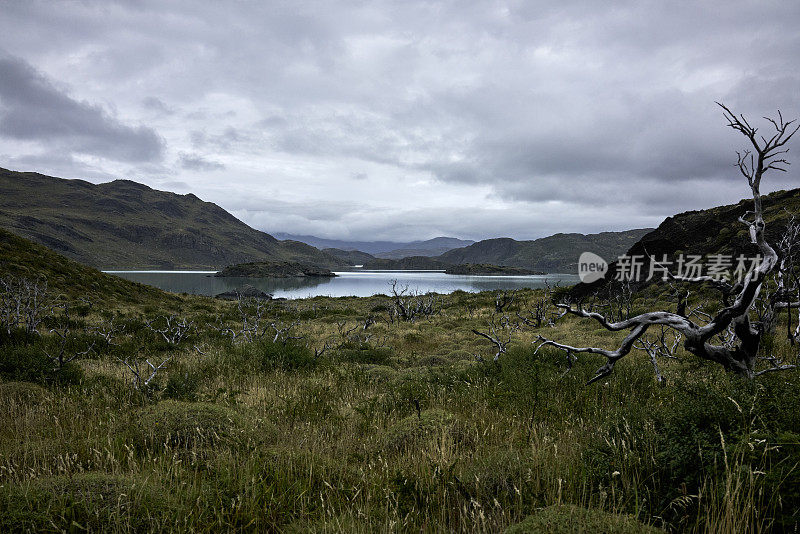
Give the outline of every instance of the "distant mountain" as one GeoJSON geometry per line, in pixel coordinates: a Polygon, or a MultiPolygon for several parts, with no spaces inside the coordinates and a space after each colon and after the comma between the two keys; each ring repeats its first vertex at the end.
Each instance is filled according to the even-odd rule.
{"type": "Polygon", "coordinates": [[[475,241],[444,237],[439,237],[426,241],[409,243],[407,246],[386,252],[375,253],[375,256],[380,258],[395,259],[417,256],[437,256],[454,249],[472,245],[475,241]]]}
{"type": "Polygon", "coordinates": [[[375,258],[363,264],[363,268],[369,270],[444,270],[451,265],[436,259],[423,256],[413,256],[399,259],[379,258],[375,258]]]}
{"type": "Polygon", "coordinates": [[[400,258],[413,255],[424,256],[436,256],[452,249],[467,246],[476,242],[471,240],[465,240],[449,237],[439,237],[424,241],[401,242],[381,241],[351,241],[321,238],[309,235],[298,235],[280,232],[273,234],[280,239],[289,239],[306,243],[320,249],[333,248],[347,251],[352,250],[362,251],[377,257],[389,257],[400,258]]]}
{"type": "Polygon", "coordinates": [[[299,261],[330,268],[342,267],[345,263],[304,243],[293,241],[280,241],[268,234],[251,228],[215,204],[203,201],[192,194],[182,195],[160,191],[129,180],[120,180],[96,185],[80,180],[68,180],[31,173],[16,172],[0,168],[0,226],[52,249],[84,264],[102,268],[182,268],[217,269],[233,264],[255,261],[299,261]]]}
{"type": "Polygon", "coordinates": [[[577,261],[580,254],[585,251],[591,251],[605,258],[615,258],[624,253],[635,243],[653,229],[637,229],[619,232],[604,232],[596,234],[561,233],[535,240],[519,241],[509,238],[499,238],[480,241],[470,246],[449,251],[435,258],[442,262],[455,265],[469,263],[519,267],[552,273],[577,273],[577,261]]]}
{"type": "Polygon", "coordinates": [[[356,250],[345,250],[334,248],[327,248],[322,251],[333,256],[344,262],[349,266],[362,265],[367,262],[376,258],[370,254],[356,250]]]}

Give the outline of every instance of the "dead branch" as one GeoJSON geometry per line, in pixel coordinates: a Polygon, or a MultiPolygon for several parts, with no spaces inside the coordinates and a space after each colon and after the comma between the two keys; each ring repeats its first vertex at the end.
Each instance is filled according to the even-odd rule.
{"type": "Polygon", "coordinates": [[[164,340],[170,345],[176,346],[191,333],[193,325],[193,321],[188,321],[184,318],[178,318],[172,314],[168,316],[161,316],[151,320],[145,320],[145,324],[148,329],[153,332],[161,335],[164,340]],[[154,324],[160,320],[163,322],[163,326],[158,327],[154,324]]]}
{"type": "MultiPolygon", "coordinates": [[[[778,267],[778,256],[775,250],[766,240],[760,186],[764,174],[771,170],[784,170],[788,162],[777,156],[786,152],[783,148],[798,130],[793,121],[784,121],[779,112],[778,120],[768,119],[775,131],[769,136],[757,136],[757,129],[751,126],[743,116],[737,116],[720,103],[729,127],[742,133],[751,143],[752,149],[738,155],[737,167],[748,182],[752,193],[753,208],[738,219],[748,227],[752,243],[758,246],[762,262],[746,274],[740,285],[730,288],[732,300],[724,299],[724,306],[704,322],[691,319],[684,313],[672,313],[665,311],[653,311],[614,320],[612,316],[573,307],[568,303],[557,304],[568,313],[583,318],[594,320],[610,331],[629,330],[628,335],[616,350],[609,350],[593,347],[574,347],[541,338],[541,346],[548,345],[573,353],[592,353],[604,356],[607,362],[597,370],[591,383],[611,373],[616,362],[628,354],[638,340],[653,326],[666,327],[680,334],[685,349],[699,358],[715,362],[732,372],[750,378],[767,372],[793,368],[779,362],[772,362],[768,370],[757,370],[758,354],[763,336],[767,333],[770,326],[763,316],[754,322],[751,318],[751,313],[768,277],[778,267]],[[733,342],[720,344],[713,341],[730,330],[733,334],[733,342]]],[[[773,312],[780,299],[775,299],[771,304],[773,312]]]]}
{"type": "Polygon", "coordinates": [[[499,359],[500,355],[506,353],[507,347],[511,340],[511,334],[509,333],[505,338],[501,337],[499,329],[493,316],[489,324],[490,329],[489,333],[483,332],[473,329],[472,332],[477,335],[483,337],[491,342],[497,350],[493,360],[497,361],[499,359]]]}

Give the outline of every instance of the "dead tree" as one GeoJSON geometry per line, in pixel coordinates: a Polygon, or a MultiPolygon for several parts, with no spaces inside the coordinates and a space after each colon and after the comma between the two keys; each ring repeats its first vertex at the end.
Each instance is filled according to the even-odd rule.
{"type": "Polygon", "coordinates": [[[499,292],[495,294],[495,309],[496,313],[503,313],[504,310],[512,305],[515,299],[516,295],[516,290],[511,291],[505,291],[499,292]]]}
{"type": "Polygon", "coordinates": [[[661,373],[658,361],[661,359],[677,359],[676,353],[683,335],[662,325],[661,324],[660,331],[657,335],[646,335],[639,339],[634,348],[641,350],[647,353],[654,371],[657,383],[665,385],[665,379],[661,373]]]}
{"type": "Polygon", "coordinates": [[[264,301],[260,299],[244,297],[240,294],[237,294],[237,308],[241,321],[241,326],[237,328],[232,328],[225,326],[218,318],[218,324],[214,326],[223,336],[229,336],[232,342],[236,342],[237,338],[242,337],[246,342],[250,342],[259,337],[264,335],[268,326],[263,326],[262,321],[268,308],[264,301]]]}
{"type": "Polygon", "coordinates": [[[800,256],[800,226],[794,214],[791,214],[784,234],[778,245],[778,251],[781,259],[776,280],[776,291],[779,301],[783,302],[788,316],[786,334],[787,338],[792,346],[800,340],[800,307],[794,305],[794,301],[800,301],[800,256]],[[797,326],[793,329],[792,313],[797,312],[797,326]]]}
{"type": "Polygon", "coordinates": [[[37,333],[41,323],[50,310],[47,288],[47,280],[43,278],[35,280],[7,276],[0,278],[0,328],[4,328],[8,334],[18,328],[22,328],[25,332],[30,334],[37,333]]]}
{"type": "Polygon", "coordinates": [[[115,319],[113,316],[110,320],[104,321],[90,330],[104,341],[107,348],[116,344],[114,339],[123,334],[126,327],[125,325],[114,324],[115,319]]]}
{"type": "Polygon", "coordinates": [[[191,333],[193,325],[193,321],[188,321],[184,318],[178,318],[173,315],[168,316],[162,316],[153,320],[145,321],[146,327],[153,332],[159,334],[169,345],[176,346],[191,333]],[[163,326],[156,326],[156,322],[161,322],[163,326]]]}
{"type": "MultiPolygon", "coordinates": [[[[619,346],[613,350],[594,347],[576,347],[541,338],[539,348],[549,345],[573,354],[586,353],[601,355],[607,360],[597,371],[589,383],[599,380],[613,372],[615,364],[627,355],[651,326],[664,326],[681,334],[684,348],[697,357],[720,364],[726,370],[750,379],[764,373],[796,368],[796,364],[782,362],[773,357],[760,358],[758,353],[763,339],[770,326],[766,321],[751,319],[751,314],[767,278],[780,268],[778,254],[765,238],[765,226],[760,189],[762,178],[769,171],[785,172],[788,162],[783,156],[788,150],[786,144],[800,128],[794,121],[785,121],[779,111],[777,119],[765,117],[773,131],[767,135],[758,135],[758,129],[752,126],[743,115],[737,116],[723,104],[719,104],[730,127],[744,135],[751,147],[738,154],[737,167],[750,186],[754,208],[738,218],[748,228],[751,242],[756,245],[762,259],[760,264],[745,275],[743,280],[735,284],[705,276],[690,278],[671,277],[676,280],[692,284],[710,283],[723,294],[723,307],[704,322],[682,314],[663,311],[652,311],[615,321],[600,313],[586,311],[580,307],[574,308],[568,303],[556,304],[570,314],[596,321],[610,331],[629,331],[619,346]],[[715,340],[730,329],[734,335],[730,344],[720,343],[715,340]],[[768,366],[761,368],[757,365],[764,360],[768,366]]],[[[771,314],[783,307],[798,307],[800,303],[783,300],[777,293],[769,306],[771,314]]]]}
{"type": "Polygon", "coordinates": [[[45,355],[52,361],[56,369],[60,371],[67,364],[79,357],[88,355],[93,349],[96,343],[93,341],[82,351],[69,349],[70,342],[73,341],[70,328],[70,306],[68,302],[64,302],[56,306],[62,309],[62,325],[58,328],[49,329],[49,333],[55,335],[58,339],[56,350],[52,351],[44,350],[45,355]]]}
{"type": "Polygon", "coordinates": [[[293,328],[300,325],[300,321],[295,321],[287,325],[280,323],[273,322],[268,325],[274,332],[274,336],[271,342],[276,343],[280,341],[285,346],[290,340],[300,340],[306,337],[302,335],[296,336],[290,335],[293,328]]]}
{"type": "Polygon", "coordinates": [[[438,309],[437,304],[440,304],[436,294],[432,293],[421,295],[413,291],[409,291],[408,285],[399,289],[397,279],[390,282],[392,291],[393,309],[393,315],[403,321],[407,321],[412,322],[419,317],[429,317],[438,313],[438,309]]]}
{"type": "Polygon", "coordinates": [[[321,358],[326,352],[332,348],[332,345],[330,341],[325,341],[322,347],[315,347],[317,346],[312,347],[314,351],[314,355],[315,359],[321,358]]]}
{"type": "MultiPolygon", "coordinates": [[[[544,325],[549,326],[553,326],[553,322],[559,315],[552,312],[554,308],[552,302],[554,287],[551,287],[549,283],[545,281],[545,286],[532,302],[523,309],[521,314],[518,310],[515,315],[524,325],[538,328],[544,325]]],[[[555,289],[559,286],[556,284],[555,289]]]]}
{"type": "Polygon", "coordinates": [[[138,360],[131,361],[117,357],[115,358],[125,365],[132,374],[132,384],[135,389],[142,392],[147,390],[159,371],[173,358],[169,356],[156,366],[147,359],[143,360],[147,367],[143,367],[138,360]]]}
{"type": "Polygon", "coordinates": [[[504,329],[502,325],[499,328],[494,317],[490,319],[489,325],[490,329],[488,333],[479,331],[476,329],[471,330],[473,333],[486,339],[492,343],[496,350],[494,361],[499,360],[500,355],[506,353],[508,344],[511,342],[511,334],[509,333],[505,336],[501,335],[504,329]]]}

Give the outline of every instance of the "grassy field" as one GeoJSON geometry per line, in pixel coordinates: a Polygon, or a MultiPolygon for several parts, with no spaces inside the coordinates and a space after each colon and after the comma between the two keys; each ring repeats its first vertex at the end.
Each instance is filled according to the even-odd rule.
{"type": "MultiPolygon", "coordinates": [[[[389,319],[392,302],[386,295],[367,298],[322,298],[264,303],[257,329],[249,329],[258,314],[253,302],[240,309],[238,303],[144,291],[141,298],[72,308],[65,354],[79,354],[94,343],[92,350],[56,371],[47,356],[60,350],[58,332],[65,329],[63,312],[45,320],[38,334],[0,332],[0,531],[74,531],[497,532],[514,526],[509,532],[640,532],[647,528],[697,532],[796,531],[800,501],[800,429],[797,373],[772,374],[748,383],[680,353],[680,360],[661,362],[667,385],[658,385],[646,355],[633,353],[606,381],[584,386],[602,360],[584,356],[568,369],[566,354],[553,350],[533,351],[537,333],[570,344],[611,346],[618,338],[592,323],[567,318],[539,328],[524,325],[517,316],[543,295],[523,290],[502,313],[496,313],[494,295],[458,292],[436,298],[435,313],[412,322],[389,319]],[[169,314],[193,324],[178,343],[169,343],[161,333],[169,314]],[[471,330],[488,331],[491,319],[510,345],[494,362],[495,348],[471,330]],[[147,386],[134,387],[132,367],[148,377],[146,360],[161,368],[147,386]]],[[[768,350],[790,352],[777,335],[768,350]]]]}

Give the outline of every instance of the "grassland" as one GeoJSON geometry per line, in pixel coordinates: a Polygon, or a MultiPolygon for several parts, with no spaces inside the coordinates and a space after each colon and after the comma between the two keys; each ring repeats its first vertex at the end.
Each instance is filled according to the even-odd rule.
{"type": "MultiPolygon", "coordinates": [[[[800,507],[800,426],[797,372],[766,375],[751,383],[679,353],[679,360],[662,362],[667,385],[658,385],[645,355],[631,355],[605,382],[584,386],[601,362],[584,356],[569,368],[563,352],[542,350],[535,354],[533,341],[539,333],[566,343],[609,346],[618,338],[593,324],[570,319],[537,328],[521,324],[517,315],[543,296],[540,291],[520,291],[511,305],[498,315],[492,293],[457,293],[436,298],[435,313],[412,322],[392,320],[390,297],[308,299],[257,304],[166,294],[86,270],[82,283],[95,286],[94,305],[75,306],[68,324],[72,337],[66,352],[76,354],[94,343],[93,349],[57,371],[45,354],[56,352],[66,318],[58,311],[44,321],[37,334],[0,330],[0,531],[48,531],[501,532],[639,532],[658,529],[694,532],[795,531],[800,507]],[[507,351],[493,362],[494,348],[471,329],[486,330],[491,319],[511,338],[507,351]],[[193,323],[186,336],[173,344],[159,333],[169,315],[193,323]],[[147,386],[134,387],[127,363],[146,370],[145,358],[155,365],[167,361],[147,386]],[[113,331],[110,343],[99,333],[113,331]]],[[[633,302],[636,309],[655,299],[671,305],[656,286],[633,302]]],[[[765,349],[788,355],[793,349],[776,335],[765,349]]],[[[77,266],[65,259],[65,276],[77,266]]]]}

